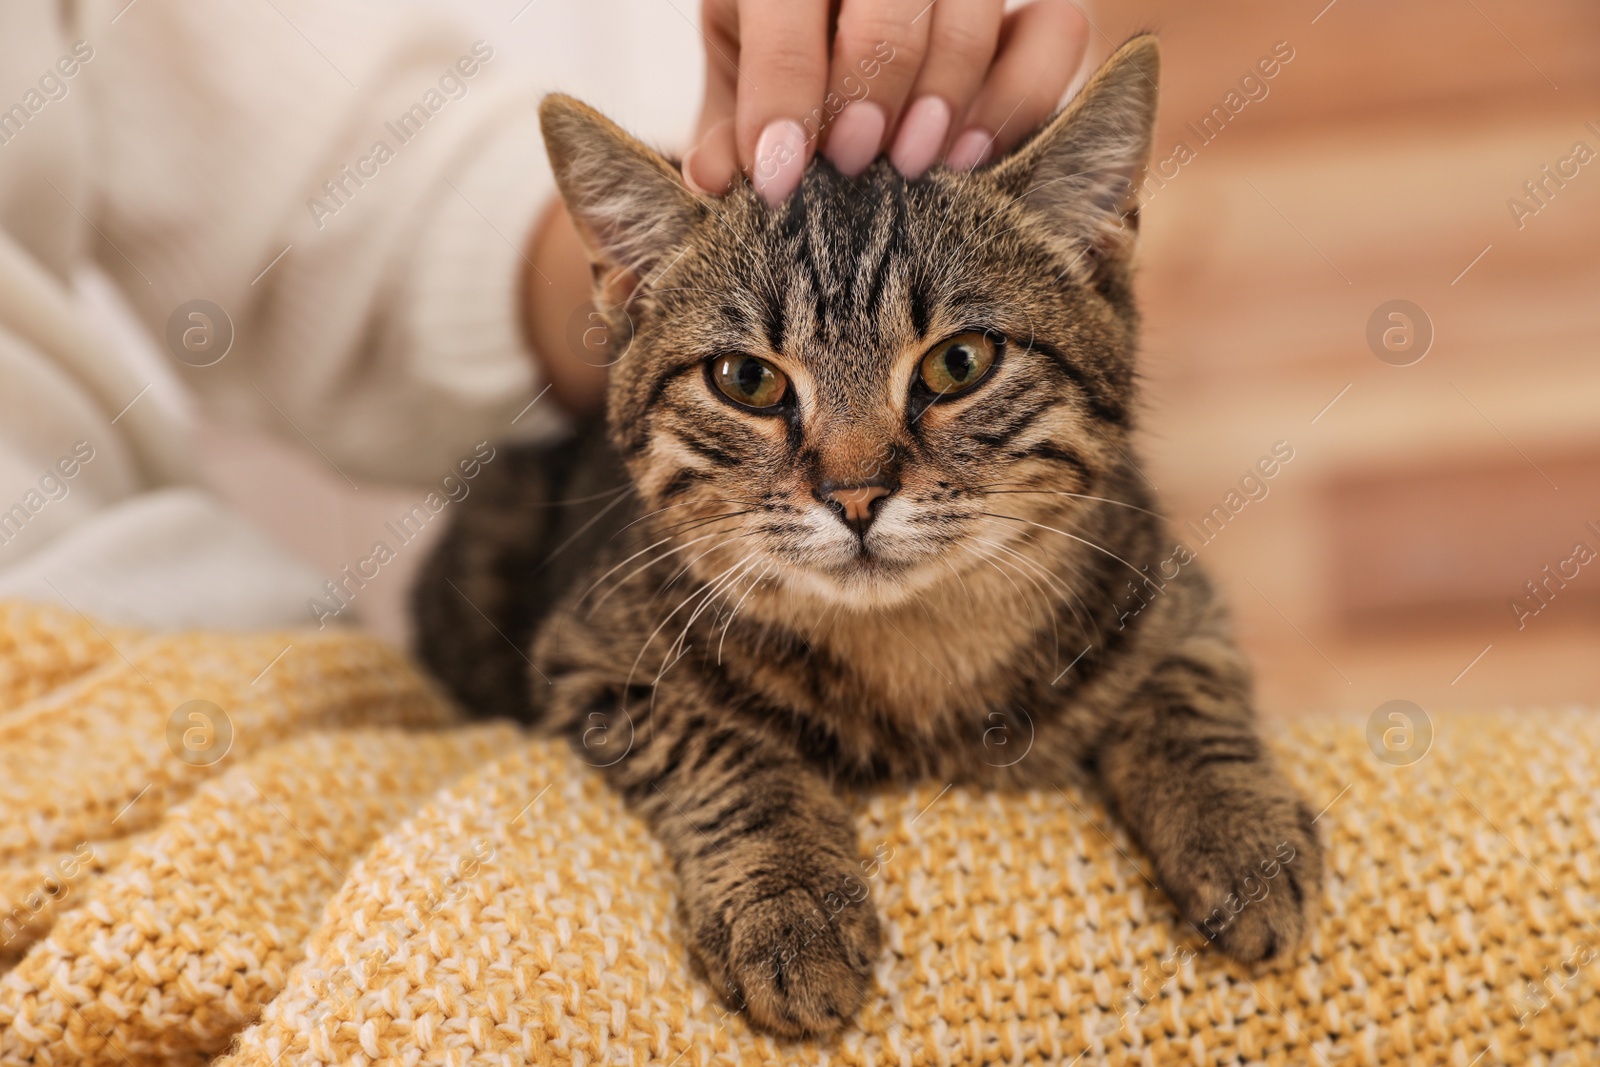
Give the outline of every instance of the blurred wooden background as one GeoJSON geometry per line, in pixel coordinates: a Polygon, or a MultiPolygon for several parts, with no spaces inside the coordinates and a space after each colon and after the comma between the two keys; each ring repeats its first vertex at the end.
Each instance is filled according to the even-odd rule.
{"type": "Polygon", "coordinates": [[[1199,555],[1231,597],[1242,636],[1256,657],[1266,705],[1274,710],[1369,709],[1392,697],[1440,705],[1558,702],[1600,693],[1600,565],[1564,565],[1579,541],[1600,554],[1600,54],[1600,5],[1572,0],[1525,5],[1499,0],[1126,3],[1105,1],[1092,10],[1100,52],[1144,27],[1162,35],[1165,79],[1156,157],[1185,139],[1196,155],[1147,202],[1143,271],[1150,472],[1181,526],[1208,513],[1247,467],[1282,439],[1296,450],[1264,500],[1249,503],[1199,555]],[[1408,367],[1380,361],[1367,342],[1368,318],[1390,300],[1410,300],[1431,320],[1432,348],[1408,367]],[[1280,41],[1295,55],[1207,144],[1193,130],[1280,41]],[[1544,181],[1540,206],[1523,184],[1544,181]],[[1569,162],[1579,141],[1595,158],[1569,162]],[[1541,610],[1520,620],[1513,601],[1541,610]],[[1511,198],[1538,210],[1513,216],[1511,198]],[[1573,173],[1558,185],[1542,168],[1573,173]]]}
{"type": "MultiPolygon", "coordinates": [[[[1283,440],[1295,456],[1198,554],[1233,604],[1241,637],[1256,659],[1265,709],[1279,715],[1369,709],[1396,697],[1438,707],[1593,701],[1600,690],[1600,559],[1560,586],[1547,580],[1582,542],[1600,553],[1600,157],[1582,166],[1517,226],[1507,200],[1538,206],[1523,187],[1572,156],[1577,141],[1600,154],[1600,6],[1589,0],[1520,5],[1508,0],[1294,0],[1290,2],[1101,0],[1089,9],[1099,56],[1139,29],[1159,32],[1165,53],[1158,160],[1184,140],[1195,154],[1149,201],[1143,223],[1147,469],[1181,530],[1221,505],[1242,474],[1283,440]],[[1392,300],[1413,302],[1431,323],[1432,347],[1408,367],[1381,361],[1367,343],[1369,318],[1392,300]],[[1294,56],[1206,144],[1194,131],[1282,41],[1294,56]],[[1542,608],[1518,629],[1514,600],[1542,608]],[[1540,583],[1548,606],[1530,597],[1526,582],[1540,583]]],[[[328,574],[366,549],[383,521],[411,504],[414,490],[352,492],[311,458],[221,435],[207,452],[217,486],[328,574]]],[[[662,71],[660,100],[610,100],[601,64],[587,84],[564,84],[666,145],[687,131],[698,91],[700,42],[687,16],[663,0],[591,0],[650,28],[662,71]]],[[[551,36],[530,18],[507,25],[524,0],[473,0],[508,56],[536,71],[551,36]]],[[[371,626],[399,640],[410,558],[387,570],[362,607],[371,626]]]]}

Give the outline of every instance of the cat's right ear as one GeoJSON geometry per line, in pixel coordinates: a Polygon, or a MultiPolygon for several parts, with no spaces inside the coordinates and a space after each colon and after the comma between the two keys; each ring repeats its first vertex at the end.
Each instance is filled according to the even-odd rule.
{"type": "Polygon", "coordinates": [[[682,181],[678,168],[592,108],[569,96],[551,93],[540,104],[541,129],[560,192],[594,264],[597,285],[619,299],[657,280],[655,276],[669,265],[706,209],[682,181]]]}

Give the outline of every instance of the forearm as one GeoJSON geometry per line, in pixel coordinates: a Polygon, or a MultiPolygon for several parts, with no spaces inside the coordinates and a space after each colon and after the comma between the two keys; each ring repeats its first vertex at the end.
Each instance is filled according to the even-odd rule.
{"type": "Polygon", "coordinates": [[[590,329],[586,312],[591,310],[592,283],[589,260],[566,210],[558,199],[553,199],[530,235],[528,260],[524,269],[524,325],[535,362],[547,380],[552,399],[570,413],[582,415],[597,413],[603,405],[608,356],[602,333],[590,329]]]}

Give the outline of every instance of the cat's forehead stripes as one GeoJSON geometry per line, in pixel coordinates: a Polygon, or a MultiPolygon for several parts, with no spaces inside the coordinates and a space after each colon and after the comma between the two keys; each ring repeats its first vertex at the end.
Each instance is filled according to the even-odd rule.
{"type": "Polygon", "coordinates": [[[778,305],[768,322],[776,351],[797,351],[803,346],[820,355],[850,350],[858,357],[884,341],[885,328],[897,325],[893,311],[903,293],[909,258],[904,184],[879,168],[854,182],[823,165],[810,170],[800,189],[769,224],[774,241],[769,258],[778,305]]]}

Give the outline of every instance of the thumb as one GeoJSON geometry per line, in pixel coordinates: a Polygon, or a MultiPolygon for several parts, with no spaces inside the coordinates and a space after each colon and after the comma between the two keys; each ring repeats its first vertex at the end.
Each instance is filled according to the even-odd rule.
{"type": "Polygon", "coordinates": [[[702,34],[705,44],[705,90],[692,144],[683,157],[681,169],[686,183],[697,192],[721,194],[731,186],[740,166],[734,139],[734,112],[739,79],[737,58],[739,53],[736,0],[705,0],[702,6],[702,34]]]}

